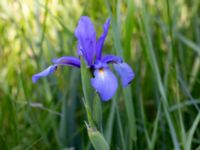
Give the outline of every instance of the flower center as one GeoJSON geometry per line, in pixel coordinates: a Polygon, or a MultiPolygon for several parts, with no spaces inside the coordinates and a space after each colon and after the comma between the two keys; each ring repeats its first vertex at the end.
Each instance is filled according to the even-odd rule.
{"type": "Polygon", "coordinates": [[[105,73],[104,68],[101,68],[98,70],[101,78],[104,79],[105,75],[105,73]]]}
{"type": "Polygon", "coordinates": [[[104,70],[105,69],[101,68],[99,69],[99,73],[103,75],[104,74],[104,70]]]}

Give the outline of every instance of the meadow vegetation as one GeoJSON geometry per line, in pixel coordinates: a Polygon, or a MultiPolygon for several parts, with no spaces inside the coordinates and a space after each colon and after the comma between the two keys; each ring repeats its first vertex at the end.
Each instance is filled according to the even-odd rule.
{"type": "Polygon", "coordinates": [[[200,0],[88,0],[0,0],[0,7],[0,125],[0,150],[18,150],[71,149],[119,149],[124,150],[161,149],[166,150],[171,149],[200,150],[200,74],[200,0]],[[123,57],[125,61],[129,63],[135,73],[135,78],[125,90],[120,85],[114,97],[109,102],[101,102],[94,90],[89,87],[86,67],[79,69],[68,67],[59,67],[55,74],[42,79],[34,85],[31,79],[32,75],[46,68],[53,58],[70,55],[76,56],[76,47],[77,41],[74,35],[74,31],[81,16],[89,16],[93,22],[99,37],[102,32],[102,25],[107,18],[111,18],[111,26],[103,50],[105,54],[115,54],[123,57]]]}

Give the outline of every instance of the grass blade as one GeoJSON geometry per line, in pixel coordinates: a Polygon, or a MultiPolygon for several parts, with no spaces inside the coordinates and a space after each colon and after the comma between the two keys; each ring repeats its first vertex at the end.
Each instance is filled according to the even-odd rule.
{"type": "Polygon", "coordinates": [[[195,132],[195,131],[197,128],[200,121],[200,112],[196,117],[194,122],[188,133],[186,144],[186,149],[189,150],[191,149],[191,147],[193,136],[195,132]]]}

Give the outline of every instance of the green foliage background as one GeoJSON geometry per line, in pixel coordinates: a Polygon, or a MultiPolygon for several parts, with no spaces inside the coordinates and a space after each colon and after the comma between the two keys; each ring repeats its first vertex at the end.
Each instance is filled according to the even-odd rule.
{"type": "Polygon", "coordinates": [[[0,149],[4,150],[41,149],[110,149],[147,149],[200,149],[200,131],[199,127],[200,115],[200,92],[200,0],[194,0],[78,0],[1,0],[0,5],[0,120],[0,149]],[[108,102],[101,103],[96,93],[93,99],[94,91],[90,89],[86,83],[87,74],[84,69],[80,70],[68,67],[60,67],[55,74],[43,79],[39,80],[37,84],[32,83],[31,76],[50,65],[52,59],[66,55],[76,55],[76,40],[74,36],[74,31],[79,18],[84,15],[90,16],[100,37],[102,30],[102,25],[107,18],[111,18],[112,22],[103,52],[108,54],[112,53],[123,57],[125,61],[129,63],[135,72],[135,78],[128,88],[124,89],[120,86],[114,98],[108,102]]]}

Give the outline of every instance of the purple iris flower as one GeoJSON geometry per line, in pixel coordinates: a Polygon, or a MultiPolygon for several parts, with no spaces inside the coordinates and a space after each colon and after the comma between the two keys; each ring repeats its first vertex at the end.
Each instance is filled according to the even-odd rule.
{"type": "MultiPolygon", "coordinates": [[[[108,64],[114,64],[114,68],[120,77],[122,82],[122,86],[125,87],[131,82],[134,77],[134,73],[129,65],[123,61],[121,57],[113,55],[106,55],[102,56],[102,51],[103,47],[108,31],[110,24],[110,19],[108,19],[103,26],[104,31],[100,37],[96,41],[96,33],[93,25],[89,17],[84,16],[79,19],[77,28],[75,30],[75,35],[78,41],[77,46],[77,51],[78,55],[83,57],[87,65],[93,72],[93,77],[91,80],[91,84],[93,88],[97,91],[100,96],[102,101],[106,101],[112,98],[116,91],[118,86],[117,78],[111,70],[108,64]]],[[[80,59],[72,56],[64,56],[57,59],[52,60],[53,64],[43,71],[39,73],[32,76],[33,83],[36,83],[39,78],[46,76],[55,72],[57,67],[62,65],[65,66],[71,66],[79,68],[81,67],[80,59]]]]}

